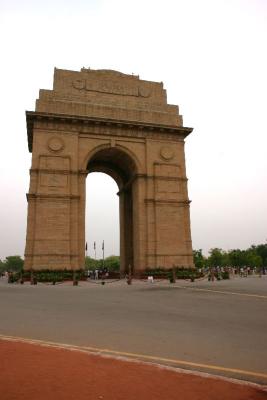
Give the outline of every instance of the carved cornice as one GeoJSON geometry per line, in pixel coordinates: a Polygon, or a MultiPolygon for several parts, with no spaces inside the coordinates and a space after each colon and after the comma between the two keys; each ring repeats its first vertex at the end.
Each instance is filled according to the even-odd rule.
{"type": "Polygon", "coordinates": [[[182,206],[189,206],[191,202],[191,200],[170,200],[166,199],[166,200],[150,198],[146,198],[145,201],[146,204],[150,203],[161,204],[163,205],[168,204],[182,206]]]}
{"type": "MultiPolygon", "coordinates": [[[[67,253],[63,254],[59,253],[24,253],[25,257],[38,257],[36,256],[43,257],[53,256],[60,257],[68,257],[66,258],[73,257],[78,258],[79,256],[79,254],[75,253],[67,253]]],[[[36,271],[38,271],[37,269],[36,271]]]]}
{"type": "MultiPolygon", "coordinates": [[[[131,121],[111,119],[69,115],[27,111],[26,112],[27,129],[28,139],[28,147],[30,152],[32,152],[33,132],[34,122],[41,121],[55,124],[56,123],[60,125],[69,124],[75,127],[75,131],[80,131],[86,133],[87,129],[103,127],[109,128],[106,133],[108,135],[114,134],[114,128],[115,130],[115,134],[119,135],[120,133],[123,135],[135,137],[152,137],[156,134],[160,133],[165,136],[165,134],[170,134],[174,137],[183,139],[193,131],[193,128],[172,126],[166,125],[147,123],[135,121],[131,121]]],[[[99,129],[92,129],[98,133],[103,134],[103,132],[99,132],[99,129]]]]}
{"type": "Polygon", "coordinates": [[[81,196],[77,195],[61,194],[50,194],[32,193],[27,193],[26,196],[28,201],[32,200],[43,199],[62,200],[79,200],[81,196]]]}
{"type": "Polygon", "coordinates": [[[79,169],[78,174],[82,176],[87,176],[89,172],[88,170],[80,170],[79,169]]]}
{"type": "Polygon", "coordinates": [[[179,177],[163,176],[156,175],[152,176],[147,176],[147,178],[152,178],[157,180],[172,181],[187,182],[188,180],[188,178],[186,177],[179,177]]]}
{"type": "MultiPolygon", "coordinates": [[[[87,176],[90,171],[88,170],[70,170],[42,168],[30,168],[29,170],[30,174],[36,174],[41,173],[52,174],[73,175],[87,176]]],[[[152,179],[168,181],[187,182],[189,178],[185,177],[177,177],[163,176],[155,175],[139,174],[135,174],[131,179],[131,181],[126,184],[127,188],[131,182],[132,184],[134,180],[138,178],[152,179]]],[[[121,188],[120,192],[124,190],[122,189],[121,188]]]]}
{"type": "Polygon", "coordinates": [[[77,170],[78,171],[72,170],[55,169],[51,168],[52,169],[44,168],[32,168],[28,171],[30,171],[30,174],[36,174],[40,173],[53,174],[72,175],[83,175],[83,174],[87,175],[89,171],[85,171],[77,170]]]}

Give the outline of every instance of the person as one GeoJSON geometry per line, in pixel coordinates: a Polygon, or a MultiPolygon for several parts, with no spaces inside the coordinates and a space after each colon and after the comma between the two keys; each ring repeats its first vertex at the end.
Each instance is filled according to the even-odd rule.
{"type": "Polygon", "coordinates": [[[215,269],[213,266],[211,269],[211,281],[213,282],[215,278],[215,269]]]}
{"type": "Polygon", "coordinates": [[[99,276],[99,272],[97,268],[95,271],[95,280],[98,280],[99,276]]]}

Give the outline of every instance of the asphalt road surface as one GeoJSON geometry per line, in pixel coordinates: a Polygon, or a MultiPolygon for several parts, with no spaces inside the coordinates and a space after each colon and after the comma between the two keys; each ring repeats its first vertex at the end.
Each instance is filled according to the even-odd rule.
{"type": "Polygon", "coordinates": [[[135,354],[137,358],[146,357],[150,361],[168,364],[187,369],[192,369],[267,384],[267,276],[261,277],[254,276],[246,278],[236,278],[229,281],[207,282],[206,280],[194,283],[179,281],[175,284],[164,282],[135,282],[130,286],[123,281],[103,285],[94,283],[84,282],[75,287],[70,284],[53,285],[8,284],[5,279],[0,279],[0,335],[6,335],[104,349],[118,355],[126,353],[135,354]]]}

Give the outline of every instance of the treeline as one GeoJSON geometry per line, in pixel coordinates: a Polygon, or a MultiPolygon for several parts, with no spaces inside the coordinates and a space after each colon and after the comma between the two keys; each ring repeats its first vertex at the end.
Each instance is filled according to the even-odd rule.
{"type": "MultiPolygon", "coordinates": [[[[118,256],[112,255],[105,258],[103,263],[103,259],[97,260],[92,259],[94,258],[89,257],[85,257],[85,270],[93,270],[97,269],[100,270],[106,267],[110,271],[119,271],[120,267],[120,257],[118,256]]],[[[14,256],[10,256],[6,257],[6,259],[2,261],[0,259],[0,273],[7,271],[20,272],[23,268],[24,261],[20,256],[16,255],[14,256]]]]}
{"type": "Polygon", "coordinates": [[[6,259],[2,261],[0,259],[0,273],[2,273],[6,271],[20,272],[23,268],[24,260],[18,255],[13,255],[15,256],[10,256],[6,257],[6,259]]]}
{"type": "MultiPolygon", "coordinates": [[[[227,251],[219,248],[212,248],[209,252],[209,256],[204,256],[201,249],[194,250],[194,263],[197,268],[212,267],[253,267],[260,268],[264,267],[267,268],[267,244],[261,244],[259,245],[253,245],[249,248],[245,250],[235,249],[227,251]]],[[[96,269],[101,270],[106,268],[110,271],[119,271],[120,267],[120,257],[118,256],[112,255],[104,259],[98,259],[96,260],[90,257],[85,257],[85,270],[94,270],[96,269]]],[[[5,257],[7,258],[2,261],[0,259],[0,273],[7,271],[11,271],[18,272],[22,270],[24,261],[19,255],[5,257]]]]}
{"type": "Polygon", "coordinates": [[[197,268],[210,267],[253,267],[260,268],[267,267],[267,244],[262,244],[258,245],[253,245],[249,248],[245,250],[235,249],[225,251],[219,248],[212,248],[209,252],[209,256],[207,257],[204,256],[201,249],[197,250],[194,250],[194,263],[197,268]]]}
{"type": "Polygon", "coordinates": [[[85,269],[88,270],[96,270],[94,269],[102,270],[106,268],[110,271],[119,271],[120,269],[120,258],[119,256],[111,255],[112,256],[106,257],[103,262],[103,259],[96,260],[90,257],[85,257],[85,269]]]}

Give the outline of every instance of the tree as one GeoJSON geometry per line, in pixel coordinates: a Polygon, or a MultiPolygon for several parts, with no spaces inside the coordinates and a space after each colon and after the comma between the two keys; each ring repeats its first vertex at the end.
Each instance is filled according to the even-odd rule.
{"type": "Polygon", "coordinates": [[[246,265],[247,264],[246,255],[246,250],[234,249],[228,252],[229,264],[230,266],[235,267],[241,267],[246,265]]]}
{"type": "Polygon", "coordinates": [[[108,268],[109,271],[119,271],[120,269],[120,258],[119,256],[111,255],[105,259],[105,267],[108,268]]]}
{"type": "Polygon", "coordinates": [[[206,257],[204,257],[202,253],[202,249],[197,249],[199,250],[193,250],[193,252],[194,264],[196,268],[203,268],[205,265],[207,260],[206,257]]]}
{"type": "Polygon", "coordinates": [[[86,256],[85,259],[85,268],[86,270],[90,270],[99,269],[102,265],[101,261],[103,260],[96,260],[88,256],[86,256]]]}
{"type": "MultiPolygon", "coordinates": [[[[120,269],[120,257],[118,256],[112,255],[110,256],[105,258],[104,261],[104,267],[111,271],[119,271],[120,269]]],[[[85,256],[85,269],[88,270],[102,269],[103,267],[103,261],[102,259],[98,259],[96,260],[92,258],[87,256],[86,258],[85,256]]]]}
{"type": "Polygon", "coordinates": [[[13,255],[15,256],[10,256],[6,257],[5,262],[4,261],[6,270],[10,271],[19,272],[23,269],[24,261],[19,255],[13,255]]]}
{"type": "Polygon", "coordinates": [[[253,250],[253,252],[257,254],[257,255],[261,257],[263,266],[267,266],[267,244],[262,244],[255,246],[256,245],[251,246],[249,250],[253,250]]]}
{"type": "Polygon", "coordinates": [[[5,270],[6,272],[6,266],[5,261],[4,263],[1,259],[0,262],[0,274],[4,272],[5,270]]]}
{"type": "Polygon", "coordinates": [[[260,267],[264,264],[263,263],[261,256],[257,255],[255,252],[248,250],[246,253],[246,265],[252,267],[260,267]]]}
{"type": "Polygon", "coordinates": [[[226,266],[228,265],[229,261],[227,252],[226,252],[219,248],[214,248],[209,251],[210,256],[208,258],[208,265],[211,267],[215,267],[220,266],[218,267],[226,266]]]}

